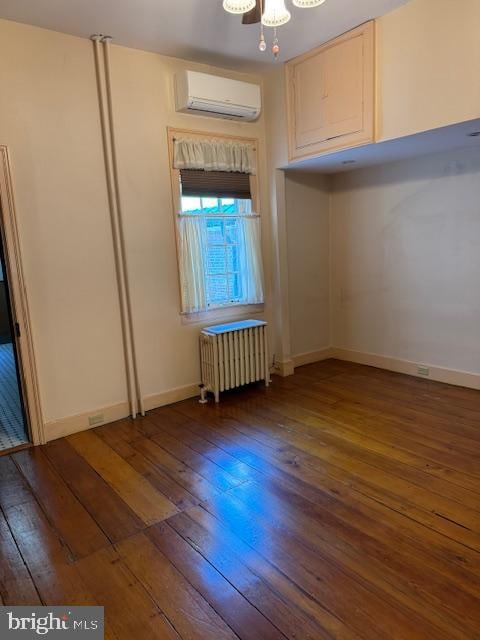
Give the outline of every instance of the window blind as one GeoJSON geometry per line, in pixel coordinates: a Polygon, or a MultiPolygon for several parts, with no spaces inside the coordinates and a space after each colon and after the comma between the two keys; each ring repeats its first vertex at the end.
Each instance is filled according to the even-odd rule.
{"type": "Polygon", "coordinates": [[[237,172],[213,171],[182,169],[180,171],[182,192],[182,196],[199,196],[220,198],[251,199],[250,182],[250,178],[249,174],[237,172]]]}

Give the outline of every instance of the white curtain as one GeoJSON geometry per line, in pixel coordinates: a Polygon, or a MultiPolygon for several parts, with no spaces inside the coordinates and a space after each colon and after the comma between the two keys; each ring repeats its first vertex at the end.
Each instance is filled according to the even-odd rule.
{"type": "Polygon", "coordinates": [[[182,308],[182,313],[193,313],[207,310],[205,257],[206,237],[205,221],[199,216],[179,216],[178,222],[179,226],[179,243],[182,308]]]}
{"type": "Polygon", "coordinates": [[[261,228],[260,217],[256,215],[247,215],[238,219],[240,227],[240,231],[242,242],[242,249],[240,258],[241,262],[242,294],[242,302],[245,304],[256,304],[263,303],[264,299],[263,274],[261,243],[261,228]]]}
{"type": "Polygon", "coordinates": [[[194,169],[210,171],[217,171],[238,172],[250,174],[256,174],[255,159],[255,150],[252,145],[243,143],[198,139],[175,139],[174,144],[174,169],[194,169]]]}
{"type": "MultiPolygon", "coordinates": [[[[180,215],[178,219],[179,229],[179,241],[180,269],[182,300],[182,312],[187,314],[207,311],[206,272],[206,231],[205,220],[200,216],[180,215]]],[[[261,228],[260,217],[252,214],[243,216],[238,218],[239,232],[239,238],[241,290],[242,294],[240,304],[259,304],[264,302],[263,272],[261,246],[261,228]]]]}

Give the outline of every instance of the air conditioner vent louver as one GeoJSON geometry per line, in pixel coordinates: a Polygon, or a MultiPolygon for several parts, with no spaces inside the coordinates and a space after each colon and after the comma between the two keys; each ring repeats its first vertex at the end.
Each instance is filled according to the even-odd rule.
{"type": "Polygon", "coordinates": [[[248,121],[253,121],[259,117],[261,109],[261,98],[260,89],[258,85],[207,74],[190,71],[184,71],[176,74],[176,110],[180,112],[231,119],[238,119],[248,121]]]}

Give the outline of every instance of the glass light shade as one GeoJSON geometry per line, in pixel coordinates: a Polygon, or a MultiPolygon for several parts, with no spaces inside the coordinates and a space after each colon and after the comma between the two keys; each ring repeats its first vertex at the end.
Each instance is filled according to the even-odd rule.
{"type": "Polygon", "coordinates": [[[278,27],[284,25],[290,20],[291,16],[285,5],[285,0],[265,0],[265,9],[262,18],[263,25],[270,27],[278,27]]]}
{"type": "Polygon", "coordinates": [[[324,3],[326,1],[324,0],[293,0],[293,4],[298,7],[303,8],[309,8],[318,6],[324,3]]]}
{"type": "Polygon", "coordinates": [[[242,14],[251,11],[256,5],[256,0],[223,0],[223,7],[227,12],[235,14],[242,14]]]}

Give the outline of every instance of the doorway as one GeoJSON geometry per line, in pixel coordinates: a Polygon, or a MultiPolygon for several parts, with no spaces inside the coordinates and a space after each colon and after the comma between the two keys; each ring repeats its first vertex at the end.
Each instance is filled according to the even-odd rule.
{"type": "Polygon", "coordinates": [[[7,267],[5,257],[5,251],[3,239],[4,234],[0,232],[0,452],[28,444],[29,440],[27,420],[22,390],[19,355],[17,344],[18,325],[14,322],[13,316],[7,267]]]}
{"type": "Polygon", "coordinates": [[[18,408],[13,415],[6,413],[11,420],[15,419],[14,425],[18,435],[18,439],[23,438],[24,444],[16,446],[28,446],[28,444],[42,444],[46,442],[39,388],[26,285],[23,271],[22,256],[13,188],[10,157],[6,145],[0,145],[0,232],[2,247],[2,279],[7,312],[8,332],[4,332],[3,344],[11,345],[2,351],[6,352],[5,382],[0,381],[1,389],[13,389],[10,399],[16,400],[11,404],[7,402],[6,406],[18,408]]]}

